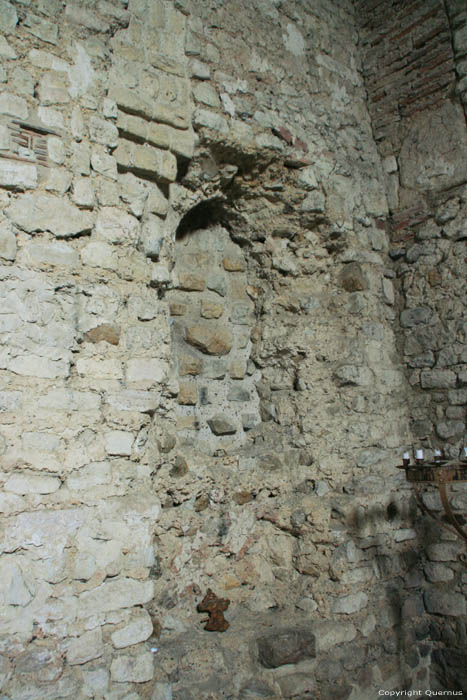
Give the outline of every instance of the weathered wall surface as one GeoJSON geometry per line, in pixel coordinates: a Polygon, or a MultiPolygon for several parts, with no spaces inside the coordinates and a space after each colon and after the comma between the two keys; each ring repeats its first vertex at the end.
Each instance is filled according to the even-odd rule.
{"type": "MultiPolygon", "coordinates": [[[[428,681],[429,634],[421,596],[420,530],[407,488],[392,466],[409,443],[408,386],[397,348],[395,274],[389,258],[388,217],[396,195],[411,205],[418,186],[407,155],[401,192],[387,191],[382,161],[374,141],[362,78],[354,6],[345,0],[310,2],[168,2],[2,2],[0,125],[1,258],[0,442],[3,516],[0,593],[6,613],[1,623],[3,691],[6,698],[208,699],[229,698],[373,698],[377,688],[417,688],[428,681]],[[224,634],[204,631],[195,607],[209,587],[231,601],[226,616],[231,625],[224,634]]],[[[463,604],[458,591],[438,613],[459,615],[463,604]]],[[[460,104],[441,106],[455,112],[452,140],[462,134],[460,104]]],[[[463,179],[457,161],[447,154],[450,176],[463,179]]],[[[460,264],[453,234],[452,265],[460,264]]]]}
{"type": "MultiPolygon", "coordinates": [[[[466,441],[466,371],[467,353],[465,289],[465,226],[467,199],[467,171],[462,154],[467,144],[465,113],[466,8],[464,2],[424,3],[360,3],[362,26],[361,37],[370,109],[375,127],[375,137],[384,160],[392,224],[390,255],[396,276],[399,317],[399,347],[407,367],[407,376],[410,387],[409,404],[414,441],[431,457],[435,448],[441,448],[447,457],[456,458],[466,441]]],[[[425,536],[427,562],[425,566],[424,601],[431,627],[429,637],[435,644],[433,655],[433,681],[449,688],[466,688],[467,680],[459,660],[465,655],[465,570],[455,560],[461,549],[456,537],[433,528],[425,536]]],[[[465,493],[454,488],[453,507],[464,512],[467,504],[465,493]]],[[[436,510],[440,509],[439,497],[431,493],[426,502],[436,510]]]]}

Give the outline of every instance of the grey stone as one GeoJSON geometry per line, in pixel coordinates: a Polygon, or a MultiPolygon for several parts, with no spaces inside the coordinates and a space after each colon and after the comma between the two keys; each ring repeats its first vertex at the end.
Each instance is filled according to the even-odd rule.
{"type": "Polygon", "coordinates": [[[235,426],[230,422],[221,414],[217,414],[208,420],[207,422],[212,432],[216,435],[226,435],[235,434],[237,430],[235,426]]]}
{"type": "Polygon", "coordinates": [[[435,389],[439,388],[444,389],[452,388],[456,387],[456,373],[450,370],[432,369],[422,371],[420,377],[420,384],[423,389],[435,389]]]}
{"type": "Polygon", "coordinates": [[[112,681],[122,683],[126,682],[141,683],[149,681],[153,678],[154,672],[154,664],[152,654],[143,650],[140,654],[122,655],[114,658],[111,664],[111,675],[112,681]]]}
{"type": "Polygon", "coordinates": [[[99,627],[81,635],[70,642],[67,653],[67,662],[71,665],[76,665],[83,664],[89,661],[101,657],[104,651],[101,628],[99,627]]]}
{"type": "Polygon", "coordinates": [[[58,24],[46,21],[36,15],[28,13],[23,23],[23,27],[30,33],[42,40],[48,43],[55,44],[57,43],[58,33],[58,24]]]}
{"type": "Polygon", "coordinates": [[[67,201],[52,195],[32,195],[27,194],[21,196],[13,202],[7,210],[7,214],[18,227],[30,233],[38,231],[48,231],[61,238],[73,237],[82,233],[88,232],[92,229],[94,220],[91,214],[82,211],[67,201]]]}
{"type": "Polygon", "coordinates": [[[452,580],[454,578],[454,574],[453,569],[445,565],[429,563],[425,565],[424,569],[427,580],[433,583],[444,582],[452,580]]]}
{"type": "Polygon", "coordinates": [[[402,312],[400,316],[400,320],[402,327],[407,328],[412,327],[419,324],[426,323],[429,321],[432,315],[432,310],[427,307],[416,307],[411,309],[407,309],[402,312]]]}
{"type": "Polygon", "coordinates": [[[257,645],[259,662],[266,668],[276,668],[288,664],[295,664],[305,659],[314,658],[316,655],[316,643],[315,636],[309,629],[296,627],[298,628],[280,628],[271,633],[256,640],[257,645]]]}
{"type": "Polygon", "coordinates": [[[119,648],[124,648],[147,640],[151,635],[153,631],[153,625],[150,617],[146,610],[142,610],[132,614],[129,621],[124,626],[112,633],[111,638],[114,647],[119,648]]]}
{"type": "Polygon", "coordinates": [[[443,421],[436,424],[436,431],[439,436],[443,439],[448,439],[452,437],[459,437],[463,435],[465,431],[466,425],[464,422],[458,421],[443,421]]]}
{"type": "Polygon", "coordinates": [[[427,555],[429,560],[432,561],[439,562],[456,561],[460,550],[457,543],[439,543],[435,544],[432,544],[427,547],[427,555]]]}
{"type": "Polygon", "coordinates": [[[17,13],[14,7],[10,3],[5,0],[0,0],[0,31],[5,34],[12,32],[15,28],[18,21],[17,13]]]}
{"type": "Polygon", "coordinates": [[[352,641],[357,635],[357,630],[351,622],[340,621],[338,622],[324,622],[319,624],[315,630],[319,653],[328,651],[332,647],[342,643],[352,641]]]}
{"type": "Polygon", "coordinates": [[[8,224],[2,223],[0,226],[0,258],[11,261],[15,261],[17,247],[16,244],[16,237],[10,226],[8,224]]]}
{"type": "Polygon", "coordinates": [[[357,458],[357,467],[368,467],[383,461],[386,456],[385,451],[377,448],[369,448],[360,452],[357,458]]]}
{"type": "Polygon", "coordinates": [[[250,400],[250,394],[249,390],[241,386],[234,385],[229,391],[227,396],[228,400],[233,401],[243,401],[245,402],[250,400]]]}
{"type": "Polygon", "coordinates": [[[29,111],[26,100],[23,98],[7,92],[2,92],[0,95],[0,113],[12,116],[23,120],[27,119],[29,111]]]}
{"type": "Polygon", "coordinates": [[[373,377],[371,370],[366,367],[353,365],[343,365],[335,370],[335,376],[340,386],[350,385],[361,386],[367,386],[372,383],[373,377]]]}
{"type": "Polygon", "coordinates": [[[426,608],[429,613],[450,616],[461,616],[466,614],[467,610],[465,596],[459,593],[444,592],[437,590],[427,590],[424,595],[424,600],[426,608]]]}
{"type": "Polygon", "coordinates": [[[207,288],[215,292],[223,297],[227,294],[227,289],[225,277],[223,275],[215,273],[211,273],[208,277],[206,283],[207,288]]]}
{"type": "Polygon", "coordinates": [[[332,605],[332,612],[340,614],[352,614],[360,611],[368,605],[368,596],[363,592],[348,595],[336,600],[332,605]]]}

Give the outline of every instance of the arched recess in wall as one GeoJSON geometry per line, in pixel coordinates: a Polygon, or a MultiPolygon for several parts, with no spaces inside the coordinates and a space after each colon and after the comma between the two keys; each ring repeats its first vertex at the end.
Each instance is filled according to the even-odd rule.
{"type": "Polygon", "coordinates": [[[174,287],[168,294],[175,358],[179,382],[177,417],[178,443],[193,447],[200,452],[213,455],[219,450],[231,451],[244,445],[246,432],[260,421],[258,396],[255,388],[256,370],[250,359],[251,349],[251,331],[255,321],[255,308],[252,299],[248,296],[247,261],[241,247],[233,241],[224,223],[225,212],[219,199],[199,203],[182,218],[176,232],[173,275],[174,287]]]}

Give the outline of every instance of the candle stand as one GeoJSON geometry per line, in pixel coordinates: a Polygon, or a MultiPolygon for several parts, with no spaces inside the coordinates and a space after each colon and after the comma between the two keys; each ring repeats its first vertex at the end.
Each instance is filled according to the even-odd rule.
{"type": "MultiPolygon", "coordinates": [[[[416,462],[411,464],[408,454],[404,455],[403,464],[396,467],[405,470],[407,481],[412,485],[416,499],[422,511],[435,520],[440,525],[451,532],[453,531],[462,538],[467,548],[467,532],[459,521],[449,502],[448,487],[456,483],[467,482],[467,460],[447,460],[435,455],[434,461],[426,461],[418,455],[422,452],[418,450],[416,462]],[[421,488],[427,485],[437,486],[446,518],[446,521],[440,517],[423,502],[421,488]]],[[[467,566],[466,554],[457,557],[467,566]]]]}

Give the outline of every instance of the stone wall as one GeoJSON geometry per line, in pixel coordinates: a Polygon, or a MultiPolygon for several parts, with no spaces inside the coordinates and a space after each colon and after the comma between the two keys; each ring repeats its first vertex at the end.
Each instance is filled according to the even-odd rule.
{"type": "MultiPolygon", "coordinates": [[[[365,71],[376,138],[385,164],[387,193],[391,211],[391,247],[389,254],[395,275],[399,316],[398,345],[407,367],[407,380],[412,389],[408,397],[414,446],[423,447],[429,459],[436,447],[455,460],[466,443],[466,383],[467,339],[465,325],[465,234],[467,169],[459,154],[467,145],[467,131],[464,111],[463,64],[466,52],[465,31],[466,14],[464,3],[436,2],[410,5],[393,2],[391,8],[360,3],[360,8],[369,14],[362,21],[361,41],[365,57],[365,71]]],[[[465,653],[465,569],[455,560],[462,549],[457,536],[424,523],[427,530],[424,536],[426,563],[424,570],[426,581],[420,583],[430,626],[429,638],[434,642],[433,681],[449,688],[466,688],[467,680],[456,660],[465,653]]],[[[452,506],[460,512],[467,508],[466,495],[460,485],[453,489],[452,506]]],[[[440,498],[433,491],[425,496],[427,505],[440,512],[440,498]]]]}
{"type": "MultiPolygon", "coordinates": [[[[153,0],[66,2],[1,0],[0,184],[1,188],[0,427],[3,530],[1,554],[1,688],[6,699],[79,698],[175,700],[233,698],[373,698],[379,688],[417,688],[427,683],[433,634],[423,608],[423,525],[395,463],[410,443],[409,414],[426,416],[428,392],[410,390],[397,334],[399,269],[391,263],[390,216],[397,217],[393,188],[386,191],[389,151],[377,151],[362,75],[355,6],[348,0],[302,2],[153,0]],[[209,588],[229,601],[226,632],[206,632],[196,607],[209,588]]],[[[462,163],[449,155],[454,138],[463,138],[460,104],[445,101],[440,108],[455,114],[447,154],[448,175],[462,185],[462,163]]],[[[419,204],[412,159],[426,157],[406,141],[401,201],[419,204]]],[[[461,596],[431,598],[425,592],[427,611],[452,618],[463,612],[461,596]]],[[[431,570],[439,577],[439,558],[455,555],[453,543],[434,544],[431,570]]],[[[447,210],[457,232],[464,200],[461,188],[447,210]]],[[[461,407],[461,390],[450,386],[441,401],[461,407]]],[[[451,266],[460,265],[457,233],[449,237],[451,266]]]]}

